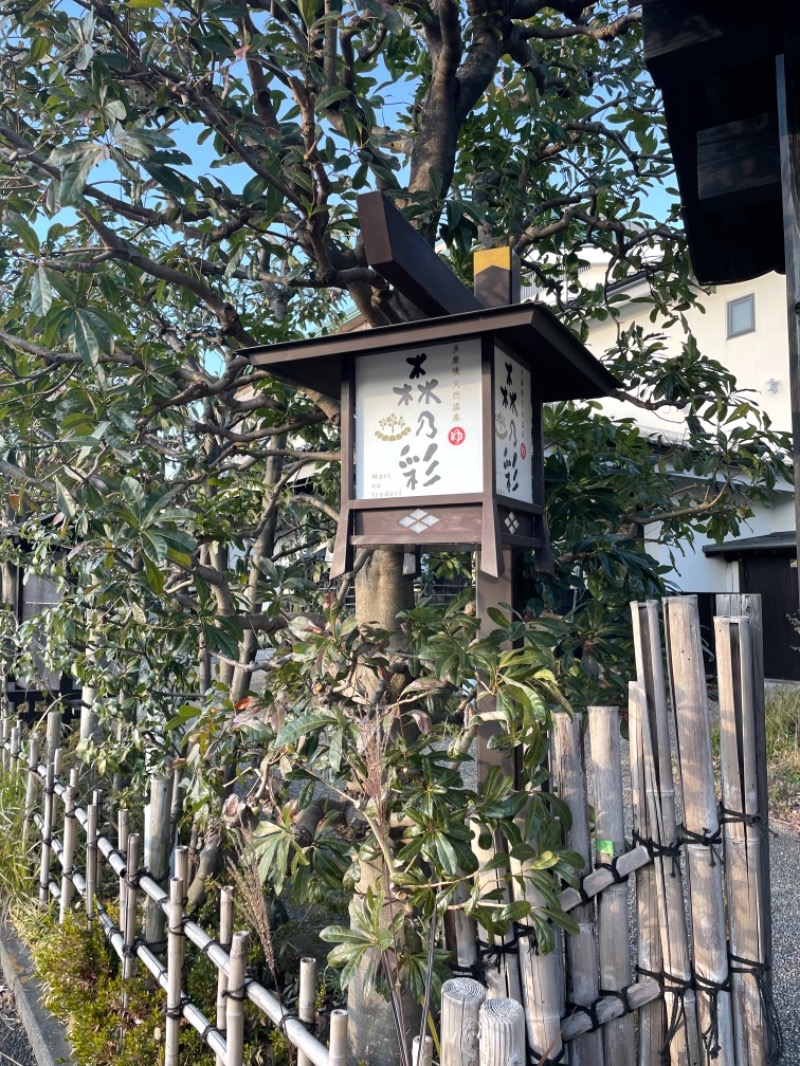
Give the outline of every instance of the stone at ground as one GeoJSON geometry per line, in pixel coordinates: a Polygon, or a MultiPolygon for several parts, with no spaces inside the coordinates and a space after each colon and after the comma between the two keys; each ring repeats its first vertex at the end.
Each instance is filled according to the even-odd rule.
{"type": "Polygon", "coordinates": [[[15,1063],[19,1066],[36,1066],[36,1061],[24,1028],[17,1012],[14,994],[6,984],[4,975],[0,972],[0,1063],[4,1064],[15,1063]]]}
{"type": "Polygon", "coordinates": [[[771,875],[773,930],[773,978],[775,999],[782,1025],[785,1049],[780,1066],[800,1066],[800,884],[797,879],[800,868],[800,834],[793,832],[781,832],[771,840],[771,875]]]}

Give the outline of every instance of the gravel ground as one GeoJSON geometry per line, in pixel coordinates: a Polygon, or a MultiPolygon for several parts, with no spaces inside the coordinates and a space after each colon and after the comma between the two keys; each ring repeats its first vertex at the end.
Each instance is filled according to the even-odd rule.
{"type": "Polygon", "coordinates": [[[775,1000],[781,1018],[784,1040],[784,1055],[781,1061],[782,1066],[800,1066],[800,942],[800,892],[798,875],[800,871],[800,833],[783,832],[772,838],[770,854],[773,926],[773,976],[775,1000]]]}
{"type": "Polygon", "coordinates": [[[5,985],[0,973],[0,1066],[11,1066],[15,1064],[19,1066],[36,1066],[36,1061],[27,1038],[25,1031],[17,1014],[13,994],[5,985]]]}

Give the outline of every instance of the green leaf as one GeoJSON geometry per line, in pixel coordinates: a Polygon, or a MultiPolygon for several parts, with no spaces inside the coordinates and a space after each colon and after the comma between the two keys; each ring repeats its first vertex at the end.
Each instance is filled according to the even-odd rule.
{"type": "Polygon", "coordinates": [[[25,218],[15,211],[11,210],[6,212],[5,220],[10,229],[18,236],[26,250],[34,255],[38,255],[40,250],[39,239],[35,230],[25,218]]]}
{"type": "Polygon", "coordinates": [[[60,510],[68,519],[72,519],[76,514],[78,507],[77,502],[65,485],[56,477],[55,483],[57,498],[60,510]]]}
{"type": "Polygon", "coordinates": [[[62,173],[58,196],[60,202],[62,206],[73,204],[82,195],[90,171],[103,155],[103,147],[88,144],[83,154],[67,166],[62,173]]]}
{"type": "Polygon", "coordinates": [[[33,276],[31,290],[31,310],[33,314],[39,317],[46,315],[52,305],[53,293],[45,268],[40,265],[33,276]]]}
{"type": "Polygon", "coordinates": [[[72,338],[75,350],[82,359],[93,366],[97,366],[101,353],[100,344],[88,318],[83,312],[77,311],[72,314],[73,328],[72,338]]]}
{"type": "Polygon", "coordinates": [[[335,720],[331,715],[315,714],[305,715],[286,723],[280,730],[275,742],[276,747],[282,747],[291,745],[313,731],[335,724],[335,720]]]}
{"type": "Polygon", "coordinates": [[[126,476],[120,484],[120,491],[123,497],[134,512],[141,514],[146,506],[147,501],[144,489],[140,482],[135,478],[131,476],[126,476]]]}

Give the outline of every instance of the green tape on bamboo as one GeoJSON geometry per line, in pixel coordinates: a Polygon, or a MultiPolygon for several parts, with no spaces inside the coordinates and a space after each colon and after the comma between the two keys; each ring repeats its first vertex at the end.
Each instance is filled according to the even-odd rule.
{"type": "Polygon", "coordinates": [[[599,856],[608,856],[613,859],[615,855],[615,848],[614,841],[610,840],[596,840],[596,851],[599,856]]]}

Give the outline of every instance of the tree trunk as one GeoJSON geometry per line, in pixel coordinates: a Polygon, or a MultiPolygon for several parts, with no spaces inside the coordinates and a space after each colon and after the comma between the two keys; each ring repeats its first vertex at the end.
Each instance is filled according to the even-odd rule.
{"type": "MultiPolygon", "coordinates": [[[[404,1056],[399,1043],[397,1027],[391,1002],[373,993],[365,994],[363,977],[367,964],[363,964],[348,988],[348,1060],[352,1063],[363,1063],[367,1066],[403,1066],[404,1060],[409,1061],[412,1038],[420,1032],[421,1008],[403,988],[400,995],[405,1043],[408,1055],[404,1056]]],[[[402,640],[398,627],[397,614],[414,606],[413,580],[402,573],[403,553],[380,550],[372,553],[356,578],[356,615],[359,622],[375,625],[393,634],[391,646],[398,649],[402,640]]],[[[369,864],[362,862],[357,893],[362,896],[371,885],[389,895],[381,863],[369,864]]],[[[387,925],[392,913],[388,904],[385,909],[387,925]]]]}
{"type": "MultiPolygon", "coordinates": [[[[421,1020],[421,1005],[412,998],[405,983],[401,982],[394,1004],[373,991],[366,992],[364,979],[369,960],[363,960],[348,988],[348,1063],[370,1066],[404,1066],[409,1062],[413,1038],[419,1035],[421,1020]],[[397,1018],[400,1018],[406,1055],[400,1047],[397,1018]]],[[[361,873],[357,888],[357,897],[363,897],[371,887],[376,893],[382,889],[386,896],[385,868],[379,859],[372,863],[362,861],[360,865],[361,873]]],[[[381,926],[390,926],[393,913],[402,908],[402,902],[386,901],[383,909],[381,926]]],[[[357,914],[351,907],[351,927],[358,928],[357,914]]]]}

